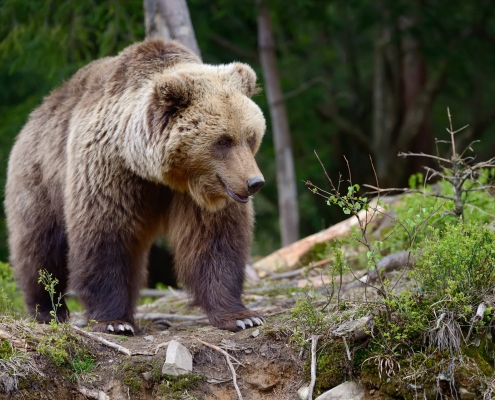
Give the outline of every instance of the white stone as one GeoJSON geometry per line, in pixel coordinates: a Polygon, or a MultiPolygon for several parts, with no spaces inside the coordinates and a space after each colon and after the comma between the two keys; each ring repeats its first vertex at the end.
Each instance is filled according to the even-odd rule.
{"type": "Polygon", "coordinates": [[[365,396],[365,388],[361,385],[355,382],[348,381],[343,383],[324,393],[314,400],[360,400],[365,396]]]}
{"type": "Polygon", "coordinates": [[[192,356],[188,349],[181,344],[175,340],[171,340],[167,348],[166,356],[166,360],[163,366],[162,370],[162,374],[176,376],[192,372],[192,356]]]}
{"type": "Polygon", "coordinates": [[[144,336],[143,338],[148,341],[152,342],[154,341],[154,337],[151,335],[147,335],[149,336],[144,336]]]}
{"type": "Polygon", "coordinates": [[[146,372],[142,373],[143,378],[147,381],[150,381],[152,378],[152,373],[150,372],[146,372]]]}
{"type": "Polygon", "coordinates": [[[257,329],[253,332],[252,333],[252,337],[255,338],[260,334],[260,333],[259,329],[257,329]]]}
{"type": "Polygon", "coordinates": [[[303,386],[297,391],[298,395],[301,400],[307,400],[309,396],[309,387],[307,386],[303,386]]]}

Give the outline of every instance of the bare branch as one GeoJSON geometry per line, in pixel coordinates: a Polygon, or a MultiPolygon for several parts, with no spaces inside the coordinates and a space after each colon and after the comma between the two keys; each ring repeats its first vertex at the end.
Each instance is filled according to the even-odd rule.
{"type": "Polygon", "coordinates": [[[413,156],[422,157],[431,158],[451,164],[452,162],[451,160],[447,159],[437,156],[427,154],[423,153],[415,153],[409,152],[405,153],[403,152],[399,152],[398,155],[400,157],[407,158],[405,157],[413,156]]]}
{"type": "Polygon", "coordinates": [[[115,343],[109,341],[93,333],[89,332],[86,331],[76,326],[72,326],[73,329],[80,334],[85,336],[93,340],[97,341],[126,355],[131,356],[132,354],[130,350],[126,348],[115,343]]]}

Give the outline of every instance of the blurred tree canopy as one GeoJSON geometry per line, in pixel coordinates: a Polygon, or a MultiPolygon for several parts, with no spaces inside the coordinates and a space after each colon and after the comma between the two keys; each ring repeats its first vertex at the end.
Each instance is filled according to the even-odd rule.
{"type": "MultiPolygon", "coordinates": [[[[291,130],[299,199],[301,236],[316,232],[341,218],[339,213],[317,199],[306,189],[303,180],[309,180],[325,188],[325,176],[314,154],[315,149],[330,175],[337,179],[340,170],[345,176],[347,169],[342,155],[348,157],[355,183],[375,183],[369,159],[371,153],[375,165],[383,164],[379,172],[382,185],[404,185],[408,175],[419,167],[406,164],[396,157],[397,151],[406,151],[415,146],[431,151],[434,137],[444,138],[447,124],[446,106],[450,107],[456,126],[470,125],[463,138],[465,142],[482,138],[482,144],[475,148],[479,159],[493,156],[495,144],[495,75],[491,70],[495,65],[495,9],[489,0],[462,1],[458,0],[292,0],[267,0],[273,24],[280,74],[291,130]],[[407,112],[428,96],[423,115],[407,112]],[[409,125],[408,119],[416,118],[416,125],[409,125]],[[408,132],[415,133],[405,141],[408,132]]],[[[145,38],[143,0],[0,0],[0,187],[4,187],[8,155],[15,136],[25,122],[29,113],[43,97],[83,65],[96,58],[115,54],[127,45],[145,38]]],[[[256,1],[216,0],[188,0],[189,9],[204,63],[225,63],[237,60],[251,64],[261,78],[257,47],[256,1]]],[[[269,125],[258,159],[267,183],[255,200],[257,223],[253,255],[265,254],[279,247],[279,235],[274,155],[271,129],[269,125]]],[[[3,211],[0,217],[0,260],[8,258],[3,211]]],[[[263,93],[254,98],[268,116],[266,100],[263,93]]]]}

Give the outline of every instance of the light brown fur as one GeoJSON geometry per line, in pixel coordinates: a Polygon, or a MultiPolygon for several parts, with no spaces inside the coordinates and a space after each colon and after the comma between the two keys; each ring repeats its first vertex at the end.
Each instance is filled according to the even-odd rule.
{"type": "MultiPolygon", "coordinates": [[[[50,301],[38,282],[38,269],[46,269],[60,281],[58,291],[64,293],[68,285],[75,289],[87,309],[88,317],[99,322],[95,329],[103,331],[108,324],[133,323],[133,313],[139,289],[144,282],[149,248],[159,234],[169,235],[175,249],[175,262],[179,279],[192,291],[196,303],[205,309],[215,327],[237,330],[236,320],[256,315],[243,307],[240,299],[244,269],[252,236],[253,215],[251,202],[236,202],[228,195],[226,187],[243,201],[251,194],[245,183],[252,177],[261,175],[254,159],[265,130],[265,122],[260,109],[248,98],[256,91],[256,76],[249,66],[240,63],[218,66],[204,65],[189,51],[176,43],[151,40],[131,46],[115,57],[98,60],[81,69],[68,81],[44,100],[43,104],[35,110],[19,135],[10,157],[5,202],[9,235],[10,260],[25,296],[28,310],[34,314],[38,305],[38,321],[49,321],[50,301]]],[[[64,321],[69,313],[63,301],[57,317],[64,321]]]]}

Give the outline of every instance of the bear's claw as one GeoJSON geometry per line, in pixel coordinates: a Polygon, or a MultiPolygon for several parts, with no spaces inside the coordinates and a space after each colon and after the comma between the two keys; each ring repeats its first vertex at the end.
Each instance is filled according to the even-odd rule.
{"type": "Polygon", "coordinates": [[[115,328],[112,324],[108,324],[107,327],[107,331],[114,333],[133,334],[131,335],[135,336],[135,332],[133,327],[131,325],[127,324],[118,324],[115,328]]]}
{"type": "Polygon", "coordinates": [[[264,318],[260,317],[251,317],[241,320],[236,320],[236,325],[243,330],[246,329],[246,325],[249,325],[249,327],[258,326],[263,325],[265,321],[264,318]]]}
{"type": "Polygon", "coordinates": [[[131,324],[124,321],[115,320],[113,321],[102,321],[93,326],[92,325],[92,330],[96,332],[100,332],[104,333],[115,334],[131,335],[135,336],[136,330],[131,324]]]}

